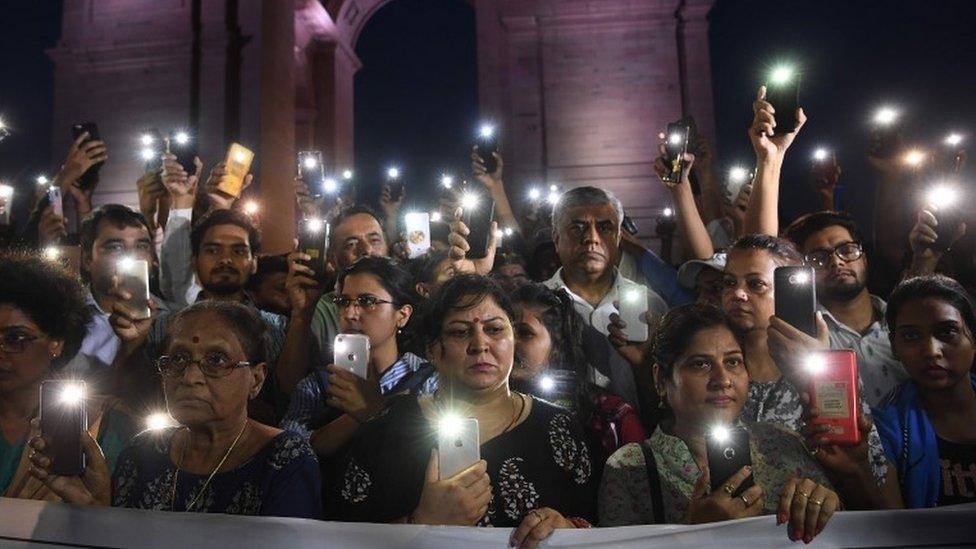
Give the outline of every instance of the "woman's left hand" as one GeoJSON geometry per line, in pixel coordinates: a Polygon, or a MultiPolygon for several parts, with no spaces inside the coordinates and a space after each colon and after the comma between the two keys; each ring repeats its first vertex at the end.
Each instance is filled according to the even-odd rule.
{"type": "Polygon", "coordinates": [[[539,543],[550,536],[556,528],[575,528],[574,524],[554,509],[543,507],[531,511],[523,517],[521,524],[516,528],[511,537],[509,545],[521,549],[531,549],[537,547],[539,543]]]}
{"type": "Polygon", "coordinates": [[[329,373],[329,385],[326,390],[328,397],[326,401],[328,405],[341,410],[361,423],[365,422],[382,408],[382,398],[375,375],[368,380],[364,380],[353,374],[330,363],[326,368],[329,373]]]}
{"type": "Polygon", "coordinates": [[[793,541],[803,540],[807,544],[823,530],[826,524],[832,516],[840,507],[840,501],[837,493],[810,479],[793,478],[786,484],[780,497],[779,506],[777,513],[777,524],[788,522],[788,536],[793,541]]]}
{"type": "Polygon", "coordinates": [[[869,478],[872,474],[869,459],[868,436],[874,423],[857,409],[857,420],[860,437],[857,445],[849,445],[843,446],[831,443],[824,435],[831,429],[829,425],[815,425],[811,422],[821,414],[817,407],[810,406],[810,395],[804,391],[801,395],[804,410],[802,418],[805,425],[799,430],[813,456],[823,467],[828,473],[848,477],[852,477],[864,472],[869,478]]]}
{"type": "Polygon", "coordinates": [[[109,506],[111,502],[111,477],[106,460],[99,446],[86,429],[81,432],[81,445],[87,459],[86,467],[80,476],[73,477],[56,475],[49,470],[53,462],[45,453],[49,443],[40,435],[39,418],[31,421],[31,438],[28,444],[31,449],[29,456],[31,463],[30,474],[39,480],[66,503],[81,505],[109,506]]]}

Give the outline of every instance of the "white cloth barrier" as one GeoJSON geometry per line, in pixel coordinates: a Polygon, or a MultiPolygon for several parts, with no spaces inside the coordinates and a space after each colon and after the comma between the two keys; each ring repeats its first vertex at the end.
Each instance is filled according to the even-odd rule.
{"type": "MultiPolygon", "coordinates": [[[[323,522],[310,520],[160,512],[111,508],[75,507],[62,504],[0,498],[0,547],[43,546],[153,548],[262,548],[337,547],[353,549],[367,548],[496,549],[506,547],[511,530],[505,529],[323,522]]],[[[838,513],[810,547],[971,547],[976,545],[976,504],[923,510],[852,512],[838,513]]],[[[693,526],[663,525],[557,531],[543,547],[583,547],[642,548],[653,547],[714,548],[743,547],[755,548],[796,546],[787,539],[785,526],[775,526],[775,517],[770,516],[706,525],[693,526]]]]}

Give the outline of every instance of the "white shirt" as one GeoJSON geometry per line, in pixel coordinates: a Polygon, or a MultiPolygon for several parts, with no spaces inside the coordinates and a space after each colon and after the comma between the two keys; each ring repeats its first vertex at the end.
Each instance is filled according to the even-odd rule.
{"type": "MultiPolygon", "coordinates": [[[[591,326],[604,335],[609,335],[610,315],[619,312],[613,304],[620,301],[620,296],[630,286],[639,286],[641,285],[624,277],[619,272],[615,272],[614,282],[610,290],[595,307],[581,297],[572,292],[562,278],[562,268],[560,268],[551,279],[547,280],[544,285],[553,290],[564,289],[574,302],[574,306],[577,312],[587,325],[591,326]]],[[[649,311],[653,316],[663,315],[668,309],[666,302],[655,292],[648,287],[649,311]]]]}

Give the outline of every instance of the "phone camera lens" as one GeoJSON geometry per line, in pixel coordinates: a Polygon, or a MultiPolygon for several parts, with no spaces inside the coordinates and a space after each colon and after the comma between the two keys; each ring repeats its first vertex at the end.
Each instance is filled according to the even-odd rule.
{"type": "Polygon", "coordinates": [[[355,361],[356,359],[356,355],[353,353],[351,353],[347,355],[347,359],[350,361],[355,361]]]}
{"type": "Polygon", "coordinates": [[[725,447],[723,454],[724,456],[727,460],[731,460],[735,458],[736,453],[735,448],[731,447],[727,447],[726,449],[725,447]]]}
{"type": "Polygon", "coordinates": [[[463,440],[462,442],[461,438],[456,438],[454,441],[454,446],[459,448],[463,446],[463,440]]]}

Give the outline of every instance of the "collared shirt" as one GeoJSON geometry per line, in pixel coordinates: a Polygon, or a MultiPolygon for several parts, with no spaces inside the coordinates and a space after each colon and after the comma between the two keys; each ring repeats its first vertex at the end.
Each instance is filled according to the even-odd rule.
{"type": "Polygon", "coordinates": [[[169,297],[176,305],[184,305],[192,303],[202,288],[197,279],[192,263],[191,228],[192,208],[170,210],[162,241],[160,255],[160,283],[163,293],[169,297]]]}
{"type": "MultiPolygon", "coordinates": [[[[620,301],[620,296],[628,286],[639,286],[639,284],[627,279],[615,271],[613,283],[609,291],[595,307],[583,298],[575,294],[566,284],[562,277],[563,268],[560,268],[551,279],[545,281],[544,285],[553,290],[564,289],[572,300],[576,311],[587,325],[591,326],[604,335],[609,335],[610,315],[619,312],[613,304],[620,301]]],[[[662,315],[667,311],[668,307],[664,300],[653,290],[648,287],[649,305],[649,312],[656,316],[662,315]]]]}
{"type": "MultiPolygon", "coordinates": [[[[312,431],[326,424],[341,413],[326,404],[326,391],[329,385],[328,379],[329,373],[324,366],[318,366],[298,384],[292,394],[287,412],[281,423],[281,428],[301,434],[306,437],[310,436],[312,431]]],[[[425,365],[426,361],[414,354],[406,352],[379,377],[380,394],[388,394],[410,375],[415,373],[425,365]]],[[[427,378],[418,389],[419,394],[432,394],[437,389],[437,377],[435,373],[427,378]]]]}
{"type": "Polygon", "coordinates": [[[890,344],[888,327],[884,321],[886,302],[874,295],[870,296],[875,319],[863,334],[845,325],[835,318],[826,308],[819,308],[828,327],[830,344],[832,349],[850,349],[855,351],[858,363],[858,372],[863,385],[862,398],[872,407],[880,406],[891,392],[907,379],[908,375],[903,365],[893,354],[890,344]]]}
{"type": "Polygon", "coordinates": [[[321,296],[316,305],[310,325],[312,349],[310,355],[313,361],[324,364],[332,361],[331,351],[335,336],[340,332],[339,317],[339,311],[332,299],[336,294],[332,291],[321,296]]]}

